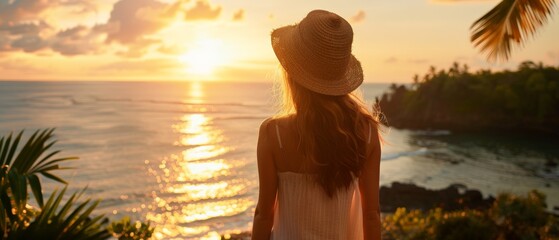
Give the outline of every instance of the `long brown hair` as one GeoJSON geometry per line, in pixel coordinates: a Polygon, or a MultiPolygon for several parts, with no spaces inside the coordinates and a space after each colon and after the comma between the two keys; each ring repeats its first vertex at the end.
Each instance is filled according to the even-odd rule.
{"type": "Polygon", "coordinates": [[[294,125],[299,137],[298,149],[305,157],[305,166],[316,166],[317,180],[328,196],[332,197],[338,189],[349,187],[354,178],[360,175],[366,156],[366,148],[369,136],[369,128],[371,128],[371,137],[377,137],[378,123],[377,117],[369,112],[359,97],[352,93],[340,96],[330,96],[317,93],[304,88],[291,78],[286,71],[283,71],[283,83],[280,88],[282,98],[279,115],[294,115],[294,125]]]}

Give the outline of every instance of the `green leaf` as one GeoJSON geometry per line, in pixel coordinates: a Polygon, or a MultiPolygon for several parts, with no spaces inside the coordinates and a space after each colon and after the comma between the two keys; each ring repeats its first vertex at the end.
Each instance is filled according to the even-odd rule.
{"type": "Polygon", "coordinates": [[[40,181],[37,175],[28,175],[29,185],[30,185],[36,200],[39,205],[39,207],[43,207],[44,205],[42,191],[42,189],[40,181]]]}
{"type": "Polygon", "coordinates": [[[49,220],[55,215],[55,212],[59,205],[65,192],[66,192],[66,186],[61,192],[57,194],[57,191],[54,191],[47,202],[43,207],[40,214],[36,217],[35,221],[36,221],[38,225],[46,225],[49,220]]]}
{"type": "Polygon", "coordinates": [[[15,203],[16,211],[17,209],[17,214],[20,214],[24,209],[26,205],[27,201],[27,183],[26,178],[25,176],[18,173],[16,168],[8,173],[8,179],[9,179],[12,196],[15,203]]]}
{"type": "Polygon", "coordinates": [[[2,202],[3,208],[10,221],[15,221],[16,219],[15,215],[11,212],[12,208],[11,200],[8,195],[7,191],[5,192],[0,192],[0,201],[2,202]]]}
{"type": "Polygon", "coordinates": [[[16,150],[20,140],[23,133],[23,131],[21,131],[14,140],[12,144],[11,139],[12,137],[11,133],[6,141],[4,149],[4,153],[2,153],[2,161],[4,165],[11,165],[11,162],[13,158],[13,156],[16,150]],[[11,143],[11,148],[9,147],[10,145],[11,143]]]}
{"type": "Polygon", "coordinates": [[[59,177],[51,174],[47,172],[41,172],[42,175],[48,178],[61,183],[66,184],[68,183],[59,177]]]}

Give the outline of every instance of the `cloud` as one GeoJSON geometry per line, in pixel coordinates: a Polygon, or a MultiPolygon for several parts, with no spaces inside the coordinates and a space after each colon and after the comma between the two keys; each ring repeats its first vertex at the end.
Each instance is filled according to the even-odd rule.
{"type": "Polygon", "coordinates": [[[37,52],[43,50],[49,49],[62,55],[69,56],[98,52],[97,50],[103,46],[102,41],[102,33],[93,31],[92,28],[80,25],[66,30],[61,30],[50,35],[42,34],[45,30],[52,31],[52,27],[42,21],[39,24],[29,23],[5,24],[0,26],[0,51],[8,52],[9,51],[23,51],[29,53],[37,52]]]}
{"type": "Polygon", "coordinates": [[[43,21],[42,21],[38,23],[40,24],[30,23],[29,22],[23,23],[18,23],[8,22],[4,24],[0,23],[0,32],[4,31],[12,35],[34,34],[38,34],[42,29],[50,28],[50,26],[43,21]]]}
{"type": "MultiPolygon", "coordinates": [[[[98,8],[96,0],[0,0],[0,52],[20,51],[39,54],[55,52],[65,56],[72,56],[112,51],[121,56],[131,58],[140,57],[153,50],[166,54],[178,53],[179,49],[175,47],[164,46],[162,39],[158,38],[156,34],[171,24],[183,12],[186,20],[218,19],[222,9],[221,6],[213,6],[207,1],[199,0],[188,10],[183,7],[190,0],[176,0],[171,2],[159,0],[119,0],[114,3],[108,19],[104,22],[91,25],[78,24],[67,29],[58,29],[49,22],[56,23],[49,15],[60,11],[74,13],[96,12],[98,8]],[[115,45],[119,48],[109,47],[115,45]]],[[[245,10],[241,9],[234,14],[234,19],[243,19],[245,10]]]]}
{"type": "Polygon", "coordinates": [[[212,20],[218,18],[220,14],[222,9],[221,6],[212,7],[207,1],[202,0],[198,0],[195,4],[195,6],[189,9],[185,12],[185,19],[188,20],[212,20]]]}
{"type": "Polygon", "coordinates": [[[189,0],[179,0],[173,3],[169,4],[153,0],[121,0],[114,4],[108,23],[94,27],[96,31],[102,32],[107,34],[106,43],[118,43],[126,47],[126,51],[117,52],[117,54],[126,57],[141,57],[153,46],[162,43],[159,39],[149,36],[157,33],[169,25],[175,18],[177,14],[181,11],[182,5],[189,0]]]}
{"type": "Polygon", "coordinates": [[[66,1],[61,1],[61,5],[67,7],[69,7],[75,9],[73,13],[81,14],[91,12],[97,13],[98,9],[97,5],[94,0],[64,0],[66,1]]]}
{"type": "Polygon", "coordinates": [[[101,49],[103,45],[101,44],[102,40],[100,33],[92,30],[92,29],[82,25],[78,25],[78,26],[61,31],[57,33],[55,37],[52,38],[51,46],[52,50],[66,56],[72,56],[93,53],[97,52],[101,49]]]}
{"type": "Polygon", "coordinates": [[[360,10],[356,13],[357,14],[351,17],[351,22],[355,23],[359,23],[364,21],[366,16],[366,13],[362,10],[360,10]]]}
{"type": "Polygon", "coordinates": [[[233,21],[240,21],[244,19],[244,9],[240,9],[234,13],[233,17],[233,21]]]}
{"type": "Polygon", "coordinates": [[[427,59],[409,59],[408,62],[414,64],[424,64],[429,62],[429,60],[427,59]]]}
{"type": "Polygon", "coordinates": [[[11,48],[11,41],[10,36],[8,33],[0,31],[0,55],[2,52],[9,51],[11,48]]]}
{"type": "Polygon", "coordinates": [[[0,0],[0,24],[8,22],[27,21],[32,20],[36,20],[37,16],[50,7],[56,5],[56,1],[52,0],[0,0]]]}
{"type": "Polygon", "coordinates": [[[0,0],[0,36],[2,36],[0,43],[0,51],[13,51],[36,52],[49,49],[64,55],[73,55],[91,52],[93,48],[97,48],[102,41],[94,42],[90,41],[97,38],[101,33],[92,31],[91,27],[80,26],[67,30],[61,30],[57,29],[51,24],[47,23],[48,15],[61,9],[64,11],[68,10],[82,12],[96,11],[96,6],[92,0],[0,0]]]}
{"type": "Polygon", "coordinates": [[[427,59],[400,59],[396,57],[390,57],[385,60],[384,59],[384,63],[389,64],[400,63],[419,64],[424,64],[429,62],[429,60],[427,59]]]}
{"type": "Polygon", "coordinates": [[[49,25],[42,21],[37,24],[35,23],[26,23],[12,22],[0,23],[0,51],[17,51],[22,50],[25,52],[35,52],[45,48],[48,46],[48,41],[39,35],[43,29],[50,29],[49,25]]]}
{"type": "Polygon", "coordinates": [[[10,44],[13,49],[20,49],[24,51],[25,52],[35,52],[42,49],[46,48],[48,45],[47,41],[46,41],[39,36],[37,35],[25,35],[18,38],[10,44]]]}
{"type": "Polygon", "coordinates": [[[398,62],[398,59],[395,57],[391,57],[387,59],[383,62],[386,63],[394,63],[398,62]]]}
{"type": "Polygon", "coordinates": [[[153,0],[121,0],[114,5],[114,6],[109,19],[104,28],[107,32],[107,42],[117,42],[125,44],[134,42],[143,39],[145,35],[153,34],[165,27],[176,14],[178,10],[175,4],[179,4],[182,2],[180,1],[174,4],[166,4],[153,0]]]}

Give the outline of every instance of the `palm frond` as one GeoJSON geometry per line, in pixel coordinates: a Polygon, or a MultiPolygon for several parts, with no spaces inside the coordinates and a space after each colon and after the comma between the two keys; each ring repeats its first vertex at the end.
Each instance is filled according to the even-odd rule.
{"type": "Polygon", "coordinates": [[[12,143],[12,134],[8,135],[8,137],[6,138],[2,137],[0,141],[0,143],[4,143],[3,147],[0,144],[0,161],[4,167],[4,165],[5,165],[9,166],[10,164],[19,142],[23,133],[23,131],[21,131],[16,137],[12,143]]]}
{"type": "Polygon", "coordinates": [[[41,182],[40,181],[37,175],[28,175],[27,178],[32,191],[39,206],[39,207],[43,207],[44,203],[43,199],[41,182]]]}
{"type": "Polygon", "coordinates": [[[471,29],[471,42],[477,47],[479,47],[481,52],[486,52],[488,59],[492,61],[509,59],[513,45],[520,46],[543,25],[551,14],[555,5],[555,0],[503,0],[486,14],[472,24],[471,29]]]}
{"type": "MultiPolygon", "coordinates": [[[[33,133],[21,147],[19,147],[23,132],[21,130],[14,138],[13,134],[0,138],[0,162],[2,167],[7,169],[6,176],[13,172],[26,177],[31,189],[34,197],[41,208],[43,205],[43,197],[41,191],[41,185],[37,174],[40,174],[55,181],[62,183],[66,183],[63,179],[51,173],[54,170],[66,169],[58,165],[59,162],[78,159],[75,157],[69,157],[52,159],[60,152],[59,150],[48,153],[47,152],[57,141],[52,141],[54,128],[50,129],[38,130],[33,133]]],[[[27,192],[27,185],[23,189],[21,185],[10,185],[20,187],[16,189],[11,189],[11,192],[15,198],[23,195],[19,191],[27,192]]],[[[2,184],[6,184],[10,181],[2,177],[2,184]]],[[[12,178],[16,180],[21,178],[12,178]]],[[[8,187],[8,185],[2,187],[8,187]]]]}
{"type": "Polygon", "coordinates": [[[111,236],[104,226],[107,222],[106,218],[102,215],[94,217],[90,216],[100,201],[95,201],[87,200],[75,207],[78,203],[80,194],[75,193],[62,205],[62,200],[67,188],[59,192],[55,191],[49,198],[33,222],[31,222],[27,228],[13,235],[25,239],[106,239],[111,236]],[[74,209],[68,216],[68,213],[72,207],[74,209]]]}
{"type": "Polygon", "coordinates": [[[18,174],[14,171],[10,171],[8,174],[9,184],[10,182],[10,188],[12,195],[12,200],[15,202],[14,206],[16,211],[16,215],[23,215],[21,214],[25,209],[27,201],[27,180],[25,176],[18,174]]]}

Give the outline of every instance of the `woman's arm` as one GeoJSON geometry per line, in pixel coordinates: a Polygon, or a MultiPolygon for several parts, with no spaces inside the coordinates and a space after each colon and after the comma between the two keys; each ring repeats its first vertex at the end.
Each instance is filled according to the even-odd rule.
{"type": "Polygon", "coordinates": [[[363,218],[363,222],[364,240],[381,240],[381,221],[380,217],[379,194],[380,159],[381,155],[380,138],[379,140],[378,131],[373,131],[373,135],[371,136],[370,151],[367,155],[368,156],[365,162],[359,181],[359,185],[361,194],[363,218]]]}
{"type": "Polygon", "coordinates": [[[259,196],[254,217],[252,233],[252,239],[257,240],[269,240],[273,224],[277,187],[277,175],[270,143],[269,134],[269,127],[271,120],[268,119],[261,124],[259,134],[257,149],[257,158],[259,178],[259,196]]]}

